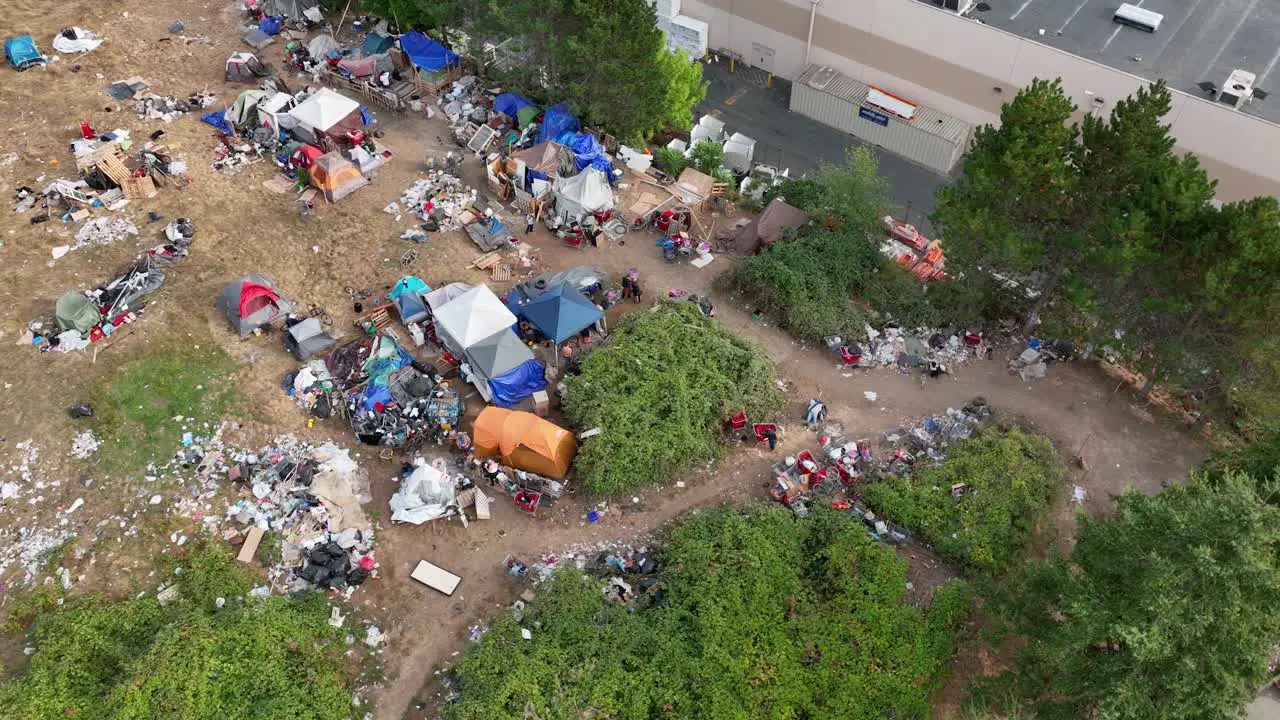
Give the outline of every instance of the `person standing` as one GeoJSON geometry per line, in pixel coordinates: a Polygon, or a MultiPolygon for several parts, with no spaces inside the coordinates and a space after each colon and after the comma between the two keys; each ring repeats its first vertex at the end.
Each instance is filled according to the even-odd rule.
{"type": "Polygon", "coordinates": [[[525,234],[531,234],[533,230],[536,221],[536,217],[534,213],[531,212],[526,215],[526,225],[525,234]]]}
{"type": "Polygon", "coordinates": [[[622,299],[630,299],[633,293],[634,284],[629,274],[623,277],[621,282],[622,284],[622,299]]]}
{"type": "Polygon", "coordinates": [[[603,230],[597,225],[590,230],[589,235],[591,246],[598,249],[599,245],[598,242],[603,230]]]}
{"type": "Polygon", "coordinates": [[[641,302],[642,290],[638,277],[631,279],[632,285],[632,290],[634,301],[637,305],[641,302]]]}

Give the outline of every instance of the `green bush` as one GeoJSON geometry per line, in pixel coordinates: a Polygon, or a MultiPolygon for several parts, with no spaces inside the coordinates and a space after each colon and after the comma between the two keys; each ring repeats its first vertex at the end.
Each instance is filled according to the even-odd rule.
{"type": "Polygon", "coordinates": [[[1050,505],[1055,492],[1065,473],[1062,461],[1047,438],[1027,433],[1014,426],[987,427],[971,438],[952,445],[943,464],[923,468],[908,478],[887,477],[867,485],[861,492],[867,503],[893,520],[921,534],[939,554],[977,572],[1001,572],[1009,569],[1022,554],[1036,522],[1050,505]],[[958,498],[951,496],[951,486],[957,483],[968,483],[968,490],[958,498]]]}
{"type": "Polygon", "coordinates": [[[708,141],[703,141],[693,146],[690,153],[690,159],[694,167],[705,174],[712,175],[723,166],[724,152],[722,144],[708,141]]]}
{"type": "Polygon", "coordinates": [[[180,720],[354,718],[363,714],[352,707],[340,638],[347,632],[327,625],[328,607],[324,596],[314,592],[294,601],[277,595],[264,600],[245,600],[242,595],[252,587],[252,576],[223,550],[206,550],[189,556],[180,579],[180,598],[162,607],[153,595],[116,602],[97,596],[84,597],[36,615],[32,632],[36,651],[26,675],[0,686],[0,718],[52,719],[71,716],[101,720],[140,720],[147,717],[180,720]],[[215,607],[215,597],[227,598],[221,610],[215,607]]]}
{"type": "Polygon", "coordinates": [[[922,718],[928,715],[928,697],[952,661],[954,634],[968,616],[968,591],[961,582],[938,590],[933,607],[924,612],[907,604],[906,563],[891,550],[872,541],[854,520],[826,509],[800,521],[777,505],[754,505],[741,510],[725,508],[702,512],[674,527],[662,557],[664,569],[658,578],[661,602],[638,601],[634,611],[604,598],[599,581],[566,570],[542,586],[520,622],[508,613],[495,621],[480,642],[470,647],[456,667],[459,697],[444,713],[451,720],[615,718],[621,720],[664,718],[743,720],[762,718],[922,718]],[[531,628],[532,640],[521,640],[520,627],[531,628]]]}
{"type": "Polygon", "coordinates": [[[782,407],[773,365],[760,348],[703,316],[693,303],[664,302],[650,311],[627,316],[619,324],[606,345],[592,352],[581,365],[581,374],[567,377],[568,395],[564,404],[569,420],[580,429],[601,428],[603,433],[585,441],[577,456],[575,469],[591,493],[608,494],[664,482],[684,471],[720,457],[723,450],[723,417],[745,409],[751,417],[764,418],[782,407]]]}
{"type": "Polygon", "coordinates": [[[666,174],[674,178],[678,177],[681,173],[690,163],[681,151],[671,148],[661,147],[654,150],[653,155],[653,165],[666,174]]]}

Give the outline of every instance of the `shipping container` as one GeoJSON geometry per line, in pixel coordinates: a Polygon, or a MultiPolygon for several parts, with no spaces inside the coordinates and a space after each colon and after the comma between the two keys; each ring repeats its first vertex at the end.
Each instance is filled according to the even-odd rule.
{"type": "Polygon", "coordinates": [[[790,109],[945,175],[949,175],[967,151],[972,132],[971,124],[893,95],[887,90],[870,86],[824,66],[810,65],[792,86],[790,109]]]}

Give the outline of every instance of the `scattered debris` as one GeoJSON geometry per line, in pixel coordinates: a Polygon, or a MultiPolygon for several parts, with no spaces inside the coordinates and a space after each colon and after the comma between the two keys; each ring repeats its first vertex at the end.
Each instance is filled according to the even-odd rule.
{"type": "Polygon", "coordinates": [[[102,443],[97,439],[92,430],[84,430],[77,434],[73,440],[71,450],[72,457],[81,460],[87,459],[95,453],[96,453],[102,443]]]}

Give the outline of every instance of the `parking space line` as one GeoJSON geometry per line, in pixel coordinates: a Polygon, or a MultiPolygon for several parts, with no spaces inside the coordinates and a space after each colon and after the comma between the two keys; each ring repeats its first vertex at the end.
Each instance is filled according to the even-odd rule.
{"type": "Polygon", "coordinates": [[[1280,60],[1280,47],[1278,47],[1263,71],[1258,77],[1256,85],[1261,86],[1280,60]]]}
{"type": "Polygon", "coordinates": [[[1194,14],[1204,0],[1197,0],[1188,13],[1187,12],[1181,21],[1167,37],[1165,41],[1153,55],[1152,61],[1153,65],[1163,54],[1172,41],[1194,14]]]}
{"type": "Polygon", "coordinates": [[[1226,38],[1209,63],[1200,74],[1203,79],[1213,68],[1227,47],[1257,6],[1259,0],[1252,0],[1247,10],[1241,14],[1239,19],[1231,32],[1226,38]]]}
{"type": "Polygon", "coordinates": [[[1061,34],[1070,23],[1087,4],[1091,0],[1083,0],[1080,3],[1057,30],[1057,34],[1061,34]]]}
{"type": "Polygon", "coordinates": [[[1015,19],[1035,0],[1025,0],[1021,6],[1010,17],[1010,21],[1015,19]]]}

